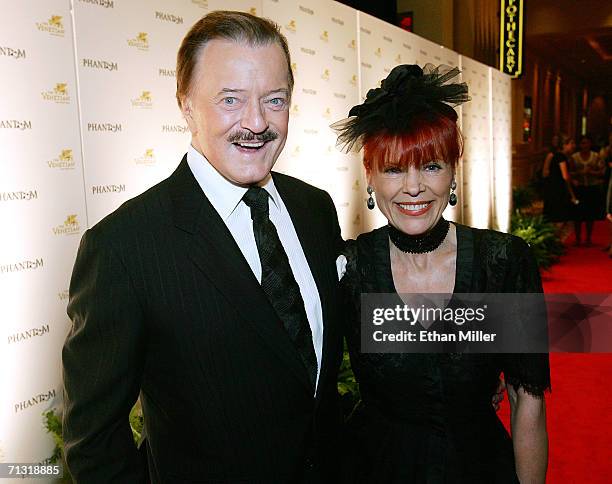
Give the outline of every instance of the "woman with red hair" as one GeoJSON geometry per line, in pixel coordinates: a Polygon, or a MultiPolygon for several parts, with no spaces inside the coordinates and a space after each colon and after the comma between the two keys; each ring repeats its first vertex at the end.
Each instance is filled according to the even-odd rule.
{"type": "Polygon", "coordinates": [[[446,221],[442,215],[448,204],[457,204],[455,173],[462,150],[462,138],[453,106],[468,100],[466,83],[450,83],[459,70],[403,65],[394,68],[378,89],[370,90],[363,104],[353,107],[348,118],[333,125],[339,134],[339,143],[349,150],[362,149],[368,185],[368,208],[379,207],[389,224],[348,242],[342,261],[347,264],[340,284],[347,310],[347,338],[352,368],[359,382],[362,400],[347,423],[346,481],[370,483],[544,483],[547,465],[547,440],[544,393],[550,386],[548,354],[480,354],[456,352],[405,353],[397,352],[371,353],[363,351],[362,294],[383,293],[404,297],[416,294],[507,293],[542,293],[538,268],[526,242],[514,236],[490,230],[481,230],[446,221]],[[508,435],[490,402],[503,372],[511,406],[512,439],[508,435]]]}

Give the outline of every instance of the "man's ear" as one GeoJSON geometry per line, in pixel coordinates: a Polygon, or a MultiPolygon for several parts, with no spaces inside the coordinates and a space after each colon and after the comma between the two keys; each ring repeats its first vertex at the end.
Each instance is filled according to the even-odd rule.
{"type": "Polygon", "coordinates": [[[193,104],[190,98],[187,96],[183,98],[181,105],[181,109],[183,116],[185,119],[191,132],[195,134],[197,130],[195,122],[193,116],[193,104]]]}

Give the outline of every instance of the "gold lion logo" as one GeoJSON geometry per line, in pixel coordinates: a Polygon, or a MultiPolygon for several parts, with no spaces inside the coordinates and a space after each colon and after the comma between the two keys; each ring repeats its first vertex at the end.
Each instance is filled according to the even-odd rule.
{"type": "Polygon", "coordinates": [[[54,89],[54,91],[56,94],[63,95],[67,95],[67,83],[57,83],[54,89]]]}
{"type": "Polygon", "coordinates": [[[294,76],[297,72],[297,63],[293,62],[291,64],[291,69],[294,74],[294,76]]]}
{"type": "Polygon", "coordinates": [[[324,110],[323,117],[327,119],[331,118],[331,109],[328,107],[324,110]]]}
{"type": "Polygon", "coordinates": [[[141,32],[137,35],[136,39],[141,42],[147,44],[148,42],[148,34],[145,32],[141,32]]]}
{"type": "Polygon", "coordinates": [[[77,215],[75,214],[70,214],[72,215],[68,215],[67,218],[64,223],[65,226],[73,226],[78,224],[77,217],[77,215]]]}
{"type": "Polygon", "coordinates": [[[382,55],[382,50],[380,47],[376,49],[375,54],[377,57],[381,57],[382,55]]]}
{"type": "Polygon", "coordinates": [[[63,28],[62,21],[62,16],[54,15],[48,20],[49,25],[62,29],[63,28]]]}
{"type": "Polygon", "coordinates": [[[295,115],[299,114],[299,106],[297,104],[293,104],[291,108],[291,114],[295,115]]]}
{"type": "Polygon", "coordinates": [[[360,186],[360,184],[359,180],[355,180],[355,184],[354,182],[352,189],[355,190],[359,190],[360,186]]]}
{"type": "Polygon", "coordinates": [[[249,10],[249,13],[254,16],[257,16],[257,9],[255,7],[251,7],[249,10]]]}
{"type": "Polygon", "coordinates": [[[350,81],[350,84],[354,86],[357,84],[357,75],[353,75],[350,81]]]}
{"type": "Polygon", "coordinates": [[[297,28],[296,23],[296,21],[292,19],[287,26],[287,29],[291,31],[295,32],[297,28]]]}
{"type": "Polygon", "coordinates": [[[402,63],[402,59],[401,54],[398,54],[395,59],[396,64],[400,64],[402,63]]]}
{"type": "Polygon", "coordinates": [[[65,149],[64,151],[63,149],[60,155],[59,158],[61,161],[72,161],[73,156],[72,153],[72,149],[65,149]]]}
{"type": "Polygon", "coordinates": [[[352,49],[356,49],[356,42],[353,38],[349,44],[348,47],[352,49]]]}
{"type": "Polygon", "coordinates": [[[142,93],[140,97],[141,100],[144,101],[150,102],[152,100],[151,97],[151,92],[149,91],[142,91],[142,93]]]}
{"type": "Polygon", "coordinates": [[[328,31],[324,30],[320,37],[321,39],[322,40],[326,42],[329,40],[329,36],[328,31]]]}
{"type": "Polygon", "coordinates": [[[330,74],[329,69],[325,69],[321,77],[321,78],[325,80],[329,80],[330,76],[330,74]]]}
{"type": "Polygon", "coordinates": [[[154,149],[146,149],[144,156],[145,158],[150,159],[154,158],[154,149]]]}

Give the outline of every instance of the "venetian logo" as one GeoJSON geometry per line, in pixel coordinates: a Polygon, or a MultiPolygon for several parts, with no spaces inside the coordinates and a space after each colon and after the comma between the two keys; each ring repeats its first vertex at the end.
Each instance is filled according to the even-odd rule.
{"type": "Polygon", "coordinates": [[[379,46],[379,48],[377,48],[374,54],[378,57],[382,57],[382,50],[379,46]]]}
{"type": "Polygon", "coordinates": [[[353,39],[348,45],[349,48],[355,50],[356,48],[356,41],[353,39]]]}
{"type": "Polygon", "coordinates": [[[63,149],[60,153],[58,157],[46,162],[49,168],[55,168],[63,170],[69,170],[74,169],[75,163],[72,149],[63,149]]]}
{"type": "Polygon", "coordinates": [[[156,160],[153,148],[147,148],[144,153],[143,156],[139,157],[134,160],[136,164],[141,165],[150,165],[155,164],[156,160]]]}
{"type": "Polygon", "coordinates": [[[298,71],[298,68],[297,63],[293,62],[291,64],[291,69],[294,75],[296,75],[298,71]]]}
{"type": "Polygon", "coordinates": [[[257,16],[257,9],[255,7],[251,7],[249,10],[249,13],[254,16],[257,16]]]}
{"type": "Polygon", "coordinates": [[[350,80],[349,82],[352,86],[356,86],[357,84],[357,76],[355,73],[350,80]]]}
{"type": "Polygon", "coordinates": [[[328,106],[324,111],[323,113],[323,117],[326,119],[331,119],[331,110],[328,106]]]}
{"type": "Polygon", "coordinates": [[[132,107],[143,109],[151,109],[153,106],[152,96],[150,91],[142,91],[141,95],[137,98],[131,100],[132,107]]]}
{"type": "Polygon", "coordinates": [[[40,94],[44,100],[49,101],[55,102],[61,104],[68,104],[70,101],[70,96],[69,98],[67,83],[56,83],[55,87],[52,90],[44,91],[40,94]]]}
{"type": "Polygon", "coordinates": [[[320,39],[323,40],[324,42],[328,42],[329,40],[329,35],[327,30],[326,30],[321,34],[320,39]]]}
{"type": "Polygon", "coordinates": [[[321,76],[322,79],[328,81],[329,81],[330,77],[330,73],[329,69],[325,69],[321,76]]]}
{"type": "Polygon", "coordinates": [[[293,104],[291,107],[290,114],[293,115],[299,115],[300,113],[299,109],[299,105],[297,104],[293,104]]]}
{"type": "Polygon", "coordinates": [[[296,22],[293,18],[289,23],[285,26],[287,30],[288,30],[291,32],[296,32],[297,29],[296,22]]]}
{"type": "Polygon", "coordinates": [[[78,221],[77,214],[68,214],[65,220],[62,224],[55,227],[52,230],[55,235],[74,235],[80,233],[80,226],[78,221]]]}
{"type": "Polygon", "coordinates": [[[144,32],[139,32],[135,38],[127,40],[128,45],[137,49],[141,51],[148,51],[149,48],[148,33],[144,32]]]}
{"type": "Polygon", "coordinates": [[[57,15],[53,15],[45,22],[37,22],[36,26],[39,31],[48,33],[51,35],[64,37],[65,31],[63,24],[63,16],[57,15]]]}

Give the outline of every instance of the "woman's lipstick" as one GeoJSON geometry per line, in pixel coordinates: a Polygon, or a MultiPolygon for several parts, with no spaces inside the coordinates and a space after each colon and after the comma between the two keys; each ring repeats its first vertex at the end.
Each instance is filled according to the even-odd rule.
{"type": "Polygon", "coordinates": [[[430,208],[432,203],[431,201],[426,201],[422,202],[408,202],[400,203],[394,202],[400,212],[401,213],[410,216],[418,216],[422,215],[427,212],[430,208]]]}

